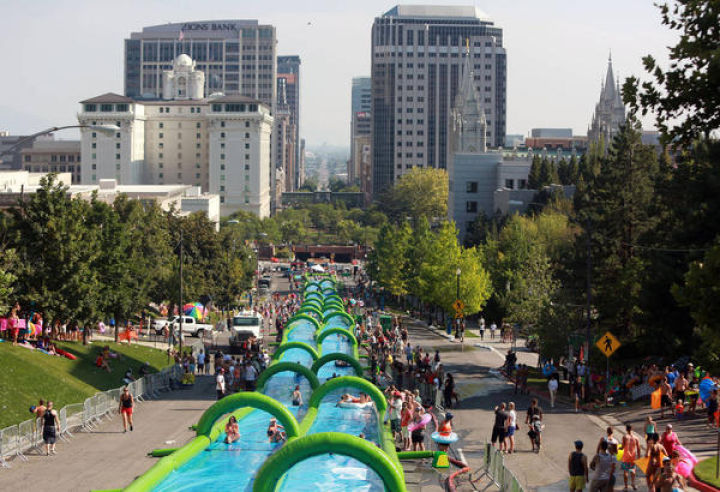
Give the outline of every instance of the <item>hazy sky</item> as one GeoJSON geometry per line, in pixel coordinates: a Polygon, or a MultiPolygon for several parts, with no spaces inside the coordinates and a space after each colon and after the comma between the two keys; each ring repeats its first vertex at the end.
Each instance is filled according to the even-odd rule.
{"type": "MultiPolygon", "coordinates": [[[[169,22],[222,19],[254,19],[277,26],[278,54],[299,54],[302,60],[301,132],[311,146],[322,144],[348,145],[351,77],[370,74],[370,33],[373,20],[396,4],[377,0],[285,0],[263,1],[237,0],[174,1],[144,0],[103,1],[75,0],[0,0],[3,27],[0,31],[0,49],[3,65],[0,80],[0,128],[16,133],[28,133],[56,125],[75,123],[80,100],[110,91],[123,93],[123,40],[141,27],[169,22]]],[[[532,127],[572,127],[577,134],[585,134],[605,74],[608,54],[611,49],[616,77],[642,73],[641,57],[650,52],[664,61],[667,46],[673,43],[674,35],[664,28],[652,0],[490,0],[473,2],[503,29],[508,59],[507,132],[526,134],[532,127]]],[[[460,4],[464,2],[437,0],[435,4],[460,4]]],[[[74,134],[65,131],[57,137],[72,138],[74,134]]]]}

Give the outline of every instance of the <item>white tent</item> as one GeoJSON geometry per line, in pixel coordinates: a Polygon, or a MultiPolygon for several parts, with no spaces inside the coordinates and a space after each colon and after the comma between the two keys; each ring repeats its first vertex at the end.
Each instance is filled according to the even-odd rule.
{"type": "Polygon", "coordinates": [[[315,264],[310,269],[315,272],[319,272],[321,273],[325,271],[323,267],[321,265],[315,264]]]}

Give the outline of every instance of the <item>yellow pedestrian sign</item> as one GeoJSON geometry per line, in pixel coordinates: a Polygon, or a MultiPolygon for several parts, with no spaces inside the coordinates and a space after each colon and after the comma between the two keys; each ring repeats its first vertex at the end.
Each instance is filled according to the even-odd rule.
{"type": "Polygon", "coordinates": [[[465,305],[464,305],[463,301],[458,299],[453,304],[453,306],[456,312],[461,313],[464,309],[465,305]]]}
{"type": "Polygon", "coordinates": [[[617,338],[610,332],[608,330],[595,344],[606,357],[610,357],[621,345],[617,338]]]}

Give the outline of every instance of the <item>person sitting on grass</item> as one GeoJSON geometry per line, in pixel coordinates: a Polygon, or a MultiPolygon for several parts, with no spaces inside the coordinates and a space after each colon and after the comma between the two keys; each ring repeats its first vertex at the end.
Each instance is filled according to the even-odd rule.
{"type": "Polygon", "coordinates": [[[99,354],[95,362],[96,367],[105,370],[110,373],[111,369],[106,359],[102,353],[100,354],[99,354]]]}

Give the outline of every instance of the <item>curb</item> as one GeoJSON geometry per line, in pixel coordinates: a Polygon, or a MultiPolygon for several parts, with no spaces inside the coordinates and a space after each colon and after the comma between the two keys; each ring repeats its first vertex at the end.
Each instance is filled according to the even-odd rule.
{"type": "Polygon", "coordinates": [[[697,479],[693,471],[688,478],[689,484],[694,488],[702,492],[720,492],[720,489],[719,489],[697,479]]]}

